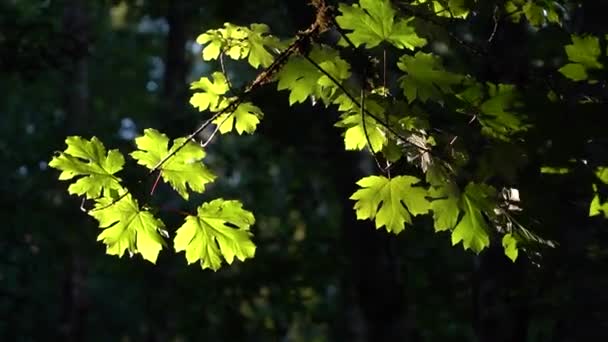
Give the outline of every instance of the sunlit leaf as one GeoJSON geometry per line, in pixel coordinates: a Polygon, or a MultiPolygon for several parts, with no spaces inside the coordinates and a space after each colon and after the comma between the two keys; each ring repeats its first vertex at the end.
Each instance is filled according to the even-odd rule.
{"type": "Polygon", "coordinates": [[[141,210],[136,200],[132,198],[130,193],[117,200],[107,197],[102,198],[97,201],[94,209],[88,213],[99,221],[99,225],[103,230],[96,239],[103,242],[107,246],[106,253],[112,255],[122,256],[126,250],[133,254],[141,254],[143,258],[153,263],[155,263],[164,243],[159,231],[164,228],[163,222],[153,216],[151,212],[147,210],[141,210]]]}
{"type": "Polygon", "coordinates": [[[510,258],[513,262],[515,262],[518,256],[517,240],[516,239],[513,235],[509,233],[504,235],[502,241],[502,245],[504,249],[505,255],[510,258]]]}
{"type": "Polygon", "coordinates": [[[397,64],[400,69],[408,73],[401,78],[401,86],[407,99],[411,103],[417,98],[424,102],[430,99],[438,101],[442,101],[446,94],[452,93],[452,86],[456,85],[462,82],[463,76],[446,71],[443,67],[439,57],[429,53],[418,52],[413,56],[405,55],[400,58],[397,64]]]}
{"type": "MultiPolygon", "coordinates": [[[[206,154],[200,145],[190,141],[164,163],[159,168],[163,180],[168,183],[185,199],[189,198],[188,188],[193,191],[203,193],[206,184],[214,180],[215,176],[201,162],[206,154]]],[[[167,136],[153,129],[146,129],[143,136],[134,139],[139,150],[130,154],[139,164],[151,169],[155,168],[161,160],[174,151],[184,143],[186,138],[179,138],[174,140],[171,149],[168,148],[169,140],[167,136]]]]}
{"type": "Polygon", "coordinates": [[[239,134],[245,132],[250,134],[254,132],[263,114],[261,109],[249,102],[245,102],[238,105],[238,107],[231,113],[225,113],[221,115],[212,122],[215,124],[220,125],[219,129],[220,133],[224,134],[230,132],[234,129],[239,134]]]}
{"type": "Polygon", "coordinates": [[[491,187],[483,184],[469,183],[466,187],[461,197],[460,203],[460,209],[465,213],[452,232],[452,244],[455,245],[462,241],[464,249],[470,249],[477,253],[481,252],[484,248],[488,247],[490,242],[489,235],[489,227],[483,214],[491,215],[493,211],[494,207],[495,190],[491,187]]]}
{"type": "Polygon", "coordinates": [[[71,136],[66,139],[67,149],[56,156],[49,162],[49,166],[62,171],[59,177],[60,180],[68,180],[82,176],[68,187],[69,194],[84,195],[89,199],[97,198],[103,195],[109,195],[109,190],[115,190],[117,191],[121,189],[120,180],[115,174],[123,168],[124,162],[124,156],[117,150],[111,150],[106,153],[106,149],[101,141],[94,136],[90,141],[78,136],[71,136]]]}
{"type": "Polygon", "coordinates": [[[177,230],[177,234],[174,240],[174,247],[177,252],[184,251],[189,264],[199,261],[202,268],[209,268],[215,271],[221,267],[223,258],[230,265],[235,258],[243,261],[254,256],[256,247],[252,241],[249,227],[256,222],[252,213],[243,209],[240,201],[217,199],[197,207],[197,215],[187,216],[184,224],[177,230]]]}
{"type": "Polygon", "coordinates": [[[385,227],[387,231],[397,234],[405,229],[405,223],[412,224],[411,216],[414,216],[427,213],[429,209],[429,204],[426,198],[426,191],[423,187],[414,186],[420,182],[418,178],[411,176],[399,176],[389,179],[382,176],[370,176],[362,179],[356,183],[362,188],[358,190],[349,198],[357,201],[354,207],[358,220],[369,219],[374,219],[376,228],[385,227]]]}
{"type": "Polygon", "coordinates": [[[366,45],[367,48],[372,48],[385,41],[399,48],[407,48],[411,50],[426,45],[426,39],[419,37],[411,25],[412,18],[408,19],[395,19],[395,11],[389,0],[360,0],[359,4],[349,5],[341,3],[338,8],[341,13],[336,19],[337,23],[344,29],[353,31],[347,34],[348,38],[352,41],[355,46],[366,45]]]}
{"type": "Polygon", "coordinates": [[[200,111],[208,110],[215,111],[220,107],[223,96],[229,89],[229,85],[223,73],[219,72],[214,72],[212,75],[212,80],[205,77],[201,77],[200,80],[192,83],[190,88],[199,91],[193,94],[189,103],[200,111]]]}

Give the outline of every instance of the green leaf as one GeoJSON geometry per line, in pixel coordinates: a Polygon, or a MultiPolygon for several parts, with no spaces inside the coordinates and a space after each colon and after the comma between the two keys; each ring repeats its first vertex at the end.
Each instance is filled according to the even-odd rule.
{"type": "Polygon", "coordinates": [[[479,110],[477,117],[482,127],[482,132],[487,135],[501,140],[508,141],[511,135],[528,130],[529,126],[522,121],[526,117],[521,114],[517,114],[513,111],[520,107],[519,94],[515,86],[510,84],[497,84],[487,83],[485,88],[479,84],[473,85],[457,96],[462,99],[475,109],[479,110]],[[486,97],[483,90],[487,90],[487,97],[486,97]]]}
{"type": "Polygon", "coordinates": [[[531,0],[523,6],[523,12],[527,19],[530,24],[537,27],[542,25],[544,22],[544,8],[535,4],[531,0]]]}
{"type": "MultiPolygon", "coordinates": [[[[188,187],[193,191],[201,193],[204,191],[206,183],[213,181],[215,177],[201,162],[205,155],[203,148],[199,145],[190,141],[182,148],[165,162],[160,168],[161,175],[164,181],[169,183],[186,201],[189,198],[188,187]]],[[[174,140],[171,149],[167,149],[169,140],[167,136],[153,129],[145,129],[144,135],[135,139],[136,144],[139,150],[130,154],[139,164],[152,169],[164,158],[184,143],[186,138],[179,138],[174,140]]]]}
{"type": "MultiPolygon", "coordinates": [[[[278,90],[290,89],[289,101],[290,105],[304,102],[308,97],[312,96],[322,99],[328,104],[331,96],[336,92],[337,87],[331,79],[302,56],[292,56],[278,74],[278,90]]],[[[308,56],[323,69],[339,82],[342,82],[350,77],[349,64],[339,57],[339,53],[335,50],[326,46],[319,45],[315,45],[308,56]]]]}
{"type": "Polygon", "coordinates": [[[215,124],[220,126],[218,131],[223,134],[230,132],[235,129],[239,135],[245,132],[250,134],[255,131],[257,126],[260,121],[259,118],[263,116],[261,109],[249,102],[238,104],[238,107],[231,113],[225,113],[221,115],[212,122],[215,124]]]}
{"type": "Polygon", "coordinates": [[[405,55],[400,58],[397,64],[400,70],[404,71],[408,74],[401,78],[401,86],[404,90],[404,94],[410,103],[417,98],[424,102],[430,99],[441,102],[446,94],[452,93],[451,87],[457,85],[462,82],[463,76],[446,71],[442,65],[439,57],[429,53],[418,52],[413,56],[405,55]]]}
{"type": "Polygon", "coordinates": [[[376,228],[386,227],[387,231],[397,234],[403,230],[405,223],[412,224],[411,216],[414,216],[427,213],[429,209],[429,204],[425,197],[427,191],[421,187],[413,186],[421,181],[417,178],[412,176],[400,176],[389,179],[383,176],[368,176],[356,182],[362,189],[357,190],[350,198],[357,201],[354,206],[359,220],[368,219],[375,219],[376,228]]]}
{"type": "Polygon", "coordinates": [[[469,13],[469,10],[466,5],[466,0],[432,0],[434,1],[426,0],[418,0],[414,2],[417,4],[428,4],[432,5],[432,10],[435,15],[442,17],[459,18],[463,19],[467,17],[469,13]]]}
{"type": "Polygon", "coordinates": [[[436,166],[431,166],[426,173],[427,182],[431,184],[429,191],[429,196],[432,200],[430,203],[430,208],[433,212],[434,226],[436,232],[450,230],[454,228],[457,224],[460,212],[459,206],[460,192],[456,184],[447,178],[443,173],[440,168],[436,166]]]}
{"type": "Polygon", "coordinates": [[[155,263],[164,243],[159,231],[164,228],[163,222],[156,218],[147,210],[140,210],[137,201],[132,198],[129,193],[115,202],[114,199],[107,197],[102,198],[97,201],[94,209],[89,212],[90,215],[99,221],[100,228],[104,229],[102,233],[98,236],[97,241],[101,241],[107,246],[106,253],[112,255],[122,256],[126,250],[133,254],[140,253],[145,260],[155,263]]]}
{"type": "Polygon", "coordinates": [[[79,176],[83,176],[69,186],[68,191],[70,194],[85,195],[87,199],[92,199],[100,197],[101,195],[108,196],[110,190],[118,190],[122,189],[120,182],[122,180],[114,175],[121,170],[124,164],[124,156],[117,150],[110,150],[106,155],[106,150],[102,142],[94,136],[90,141],[78,136],[71,136],[66,139],[67,148],[49,162],[49,166],[62,171],[59,177],[60,180],[69,180],[79,176]]]}
{"type": "Polygon", "coordinates": [[[426,43],[426,39],[419,37],[413,28],[409,24],[413,18],[407,20],[401,19],[395,20],[395,12],[389,0],[360,0],[359,5],[355,4],[353,5],[339,4],[339,10],[342,14],[336,17],[337,23],[344,29],[354,31],[346,35],[352,41],[355,46],[366,45],[367,48],[372,48],[385,41],[401,49],[406,48],[413,50],[418,47],[423,47],[426,43]]]}
{"type": "Polygon", "coordinates": [[[580,37],[572,34],[571,38],[573,43],[564,47],[570,62],[558,70],[558,71],[568,78],[576,81],[580,81],[588,79],[588,70],[597,69],[602,69],[603,65],[598,60],[601,54],[599,39],[593,36],[580,37]]]}
{"type": "MultiPolygon", "coordinates": [[[[589,212],[589,216],[593,216],[602,215],[608,219],[608,200],[605,199],[602,204],[602,202],[597,184],[593,184],[594,196],[590,204],[589,212]]],[[[595,173],[597,177],[604,186],[608,185],[608,167],[598,167],[595,173]]]]}
{"type": "MultiPolygon", "coordinates": [[[[387,143],[387,138],[380,124],[373,118],[369,115],[365,115],[365,125],[364,127],[363,115],[359,112],[353,112],[359,108],[352,108],[353,111],[344,115],[343,118],[335,125],[338,127],[346,128],[344,135],[345,146],[346,150],[361,150],[370,144],[373,151],[378,153],[387,143]]],[[[382,113],[383,109],[378,103],[372,100],[365,100],[365,108],[377,117],[382,113]]]]}
{"type": "Polygon", "coordinates": [[[573,44],[567,45],[565,47],[566,52],[570,61],[580,64],[589,69],[601,69],[603,68],[602,64],[598,62],[598,58],[600,57],[601,53],[599,41],[597,37],[592,36],[580,37],[573,34],[571,37],[573,44]]]}
{"type": "Polygon", "coordinates": [[[253,214],[243,209],[240,201],[218,199],[203,204],[198,208],[196,216],[188,216],[185,223],[177,230],[177,234],[174,240],[174,247],[177,252],[185,251],[187,262],[191,264],[199,260],[202,268],[209,268],[215,271],[220,268],[223,258],[228,264],[232,263],[235,257],[241,261],[254,256],[256,247],[251,240],[251,235],[249,228],[255,221],[253,214]]]}
{"type": "Polygon", "coordinates": [[[213,60],[218,58],[220,53],[224,52],[231,58],[237,60],[242,59],[247,57],[249,64],[256,68],[260,66],[267,67],[273,62],[273,56],[268,51],[268,49],[274,49],[281,50],[285,46],[277,38],[269,34],[269,27],[264,24],[252,24],[249,28],[235,25],[230,23],[225,23],[223,28],[208,31],[202,34],[197,37],[197,43],[205,46],[202,53],[204,60],[213,60]]]}
{"type": "Polygon", "coordinates": [[[229,90],[229,85],[223,73],[219,72],[213,72],[212,77],[213,81],[205,77],[201,77],[200,80],[192,83],[190,89],[199,90],[203,90],[203,92],[198,92],[193,94],[189,103],[200,111],[208,110],[213,111],[218,111],[222,106],[223,95],[229,90]]]}
{"type": "Polygon", "coordinates": [[[518,256],[517,239],[510,233],[503,236],[502,243],[503,249],[504,247],[505,255],[508,257],[514,262],[515,262],[518,256]]]}
{"type": "Polygon", "coordinates": [[[483,214],[492,215],[494,207],[493,199],[496,197],[495,191],[492,187],[482,184],[469,183],[466,187],[460,202],[460,208],[464,213],[463,217],[452,232],[452,244],[455,245],[462,241],[464,249],[470,249],[477,253],[489,246],[489,228],[483,214]]]}
{"type": "Polygon", "coordinates": [[[572,80],[577,81],[587,80],[589,77],[585,68],[583,65],[575,63],[569,63],[557,70],[568,78],[572,80]]]}

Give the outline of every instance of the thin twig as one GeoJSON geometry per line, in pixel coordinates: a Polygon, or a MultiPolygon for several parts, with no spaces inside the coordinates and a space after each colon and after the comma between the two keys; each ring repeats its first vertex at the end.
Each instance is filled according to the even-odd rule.
{"type": "MultiPolygon", "coordinates": [[[[330,74],[307,55],[305,54],[302,56],[306,59],[331,80],[351,101],[359,106],[358,100],[354,98],[354,96],[350,94],[344,86],[330,74]]],[[[416,144],[409,141],[401,135],[386,123],[378,117],[370,112],[366,109],[364,109],[365,114],[368,115],[385,128],[391,133],[398,137],[406,143],[411,145],[425,152],[431,152],[428,148],[416,144]]]]}
{"type": "Polygon", "coordinates": [[[369,136],[367,129],[365,113],[365,95],[364,90],[365,89],[361,88],[361,100],[360,104],[361,112],[362,123],[363,129],[367,144],[369,148],[373,158],[379,170],[383,172],[385,171],[380,164],[379,160],[377,159],[376,152],[375,152],[371,142],[369,136]]]}

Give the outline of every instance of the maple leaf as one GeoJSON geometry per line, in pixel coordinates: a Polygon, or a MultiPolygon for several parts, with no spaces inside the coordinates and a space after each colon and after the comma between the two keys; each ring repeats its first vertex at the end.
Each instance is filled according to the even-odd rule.
{"type": "Polygon", "coordinates": [[[433,212],[434,224],[435,231],[445,231],[453,229],[456,225],[458,221],[460,211],[459,207],[460,193],[456,184],[446,177],[440,167],[434,165],[428,169],[426,176],[427,181],[431,186],[429,189],[429,198],[433,200],[430,203],[430,208],[433,212]]]}
{"type": "Polygon", "coordinates": [[[254,132],[260,120],[258,119],[263,116],[261,109],[249,102],[238,104],[238,107],[231,113],[225,113],[216,118],[213,123],[220,126],[219,129],[220,133],[224,134],[232,131],[234,127],[239,135],[245,132],[250,134],[254,132]]]}
{"type": "Polygon", "coordinates": [[[204,203],[198,208],[196,216],[191,215],[187,217],[185,222],[177,231],[174,242],[176,252],[185,251],[187,262],[191,264],[199,260],[202,268],[209,268],[215,271],[221,267],[222,257],[228,264],[232,263],[235,257],[241,261],[254,256],[256,247],[252,241],[249,227],[255,223],[255,219],[252,213],[242,208],[242,204],[238,201],[232,200],[216,199],[208,203],[204,203]]]}
{"type": "MultiPolygon", "coordinates": [[[[303,102],[310,96],[323,99],[327,103],[337,87],[331,79],[303,57],[299,56],[292,56],[278,74],[278,81],[277,90],[282,90],[286,89],[290,90],[289,101],[290,105],[303,102]]],[[[314,46],[308,57],[339,82],[350,78],[349,64],[339,57],[339,53],[335,50],[326,46],[314,46]]]]}
{"type": "Polygon", "coordinates": [[[361,150],[368,146],[368,139],[372,150],[376,152],[380,151],[387,142],[387,139],[379,124],[372,118],[368,116],[365,117],[365,128],[363,122],[363,116],[360,114],[352,114],[346,116],[335,125],[338,127],[343,127],[347,129],[344,134],[345,148],[347,150],[361,150]]]}
{"type": "Polygon", "coordinates": [[[99,226],[104,229],[98,236],[97,241],[102,241],[106,246],[106,254],[122,257],[126,249],[133,254],[141,254],[144,259],[154,263],[156,262],[158,255],[164,244],[164,241],[159,233],[164,227],[163,222],[153,216],[153,214],[147,210],[140,210],[138,203],[129,193],[116,200],[109,197],[102,198],[97,201],[94,209],[88,212],[90,215],[99,221],[99,226]]]}
{"type": "Polygon", "coordinates": [[[342,14],[336,17],[337,23],[344,29],[354,31],[346,35],[355,46],[366,45],[367,48],[372,48],[385,41],[399,48],[407,48],[411,50],[426,45],[426,39],[419,37],[412,26],[408,26],[413,17],[409,19],[399,19],[395,20],[395,10],[388,0],[360,0],[359,5],[355,4],[353,5],[339,4],[339,10],[342,14]]]}
{"type": "Polygon", "coordinates": [[[198,92],[193,94],[189,103],[200,111],[208,110],[215,111],[219,110],[223,105],[223,95],[229,90],[229,86],[223,73],[219,72],[213,72],[212,77],[213,81],[206,77],[201,77],[199,81],[191,83],[190,89],[198,90],[202,90],[205,92],[198,92]]]}
{"type": "Polygon", "coordinates": [[[515,86],[510,84],[499,84],[487,83],[485,88],[479,84],[473,85],[457,96],[479,110],[478,120],[482,126],[482,133],[508,142],[510,135],[527,130],[530,126],[523,122],[524,115],[515,113],[514,110],[522,106],[519,100],[519,94],[515,86]],[[486,97],[483,90],[487,90],[487,95],[486,97]]]}
{"type": "MultiPolygon", "coordinates": [[[[163,180],[168,183],[186,200],[189,198],[188,187],[193,191],[201,193],[204,191],[206,183],[213,181],[215,177],[201,162],[205,155],[203,148],[199,145],[193,142],[188,142],[187,144],[163,163],[159,169],[163,180]]],[[[139,150],[131,153],[131,155],[139,164],[152,169],[164,158],[184,143],[186,138],[179,138],[174,140],[171,149],[168,149],[169,140],[167,136],[153,129],[146,129],[143,136],[134,139],[139,150]]]]}
{"type": "Polygon", "coordinates": [[[417,178],[412,176],[400,176],[389,179],[383,176],[368,176],[356,182],[362,189],[357,190],[350,198],[357,201],[354,206],[357,215],[357,219],[361,220],[366,219],[375,219],[376,229],[385,226],[388,232],[396,234],[404,230],[404,223],[412,224],[411,216],[427,213],[429,209],[429,204],[425,197],[427,192],[424,188],[413,186],[421,181],[417,178]]]}
{"type": "Polygon", "coordinates": [[[260,66],[267,67],[273,62],[273,56],[268,51],[268,49],[275,49],[279,51],[285,47],[283,43],[277,38],[269,34],[269,27],[264,24],[252,24],[249,28],[235,25],[230,23],[225,23],[224,28],[213,30],[209,30],[197,37],[197,43],[205,46],[202,52],[203,60],[210,60],[217,59],[222,51],[231,58],[237,60],[247,57],[249,64],[256,68],[260,66]]]}
{"type": "Polygon", "coordinates": [[[461,197],[459,205],[464,214],[452,232],[452,244],[455,245],[462,241],[464,249],[470,249],[477,253],[489,246],[489,227],[484,217],[484,213],[487,215],[493,215],[494,206],[493,199],[496,195],[495,190],[491,187],[483,184],[469,183],[465,188],[464,192],[461,197]]]}
{"type": "Polygon", "coordinates": [[[84,195],[89,199],[97,198],[102,195],[108,195],[110,190],[118,190],[122,189],[120,182],[122,180],[114,175],[121,170],[124,164],[124,156],[117,150],[110,150],[106,155],[106,150],[102,142],[94,136],[90,141],[78,136],[71,136],[66,139],[67,149],[56,156],[49,162],[49,166],[62,171],[59,177],[60,180],[69,180],[79,176],[83,176],[69,186],[67,191],[71,194],[84,195]]]}
{"type": "Polygon", "coordinates": [[[441,101],[446,94],[452,93],[451,87],[457,85],[462,82],[463,76],[446,71],[443,67],[439,57],[429,53],[418,52],[413,56],[405,55],[400,58],[397,64],[400,70],[407,72],[407,75],[401,78],[401,86],[404,90],[404,94],[410,103],[417,98],[424,102],[430,99],[441,101]]]}
{"type": "Polygon", "coordinates": [[[593,36],[580,37],[573,34],[571,37],[573,44],[566,45],[565,48],[568,58],[572,63],[567,64],[558,70],[561,73],[565,76],[575,81],[587,80],[589,77],[587,70],[602,69],[603,65],[597,59],[602,55],[598,38],[593,36]]]}

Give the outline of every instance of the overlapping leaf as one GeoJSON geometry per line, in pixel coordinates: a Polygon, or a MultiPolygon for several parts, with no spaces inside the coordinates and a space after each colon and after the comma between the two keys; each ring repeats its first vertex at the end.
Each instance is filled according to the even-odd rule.
{"type": "Polygon", "coordinates": [[[458,18],[465,19],[468,15],[470,10],[467,7],[467,0],[416,0],[414,4],[423,4],[430,5],[431,9],[435,15],[443,17],[458,18]]]}
{"type": "Polygon", "coordinates": [[[360,0],[358,4],[351,5],[341,4],[339,6],[340,15],[336,17],[337,23],[344,29],[353,31],[347,34],[347,36],[355,46],[366,45],[367,48],[372,48],[383,42],[387,42],[399,48],[407,48],[411,50],[426,45],[426,39],[419,37],[410,22],[414,18],[406,19],[395,19],[395,10],[389,0],[360,0]]]}
{"type": "Polygon", "coordinates": [[[424,188],[415,186],[420,180],[412,176],[399,176],[391,179],[381,176],[370,176],[362,179],[356,183],[362,188],[358,190],[349,198],[357,201],[354,207],[358,219],[375,219],[376,229],[384,226],[388,231],[396,234],[404,230],[405,223],[412,224],[411,216],[427,213],[429,209],[429,204],[425,197],[427,192],[424,188]]]}
{"type": "MultiPolygon", "coordinates": [[[[193,142],[188,142],[185,146],[167,160],[161,165],[159,170],[164,181],[168,183],[185,199],[189,198],[188,188],[193,191],[200,193],[204,191],[206,184],[214,180],[215,176],[203,165],[201,161],[205,156],[205,152],[201,146],[193,142]]],[[[168,155],[172,153],[185,142],[185,138],[179,138],[174,140],[171,149],[168,148],[169,140],[167,136],[153,129],[145,129],[144,135],[135,139],[136,144],[139,150],[130,154],[139,164],[151,169],[157,166],[160,161],[168,155]]]]}
{"type": "MultiPolygon", "coordinates": [[[[377,121],[368,114],[364,116],[358,107],[349,107],[351,108],[335,126],[347,129],[344,133],[345,148],[348,150],[361,150],[371,144],[371,149],[375,152],[379,151],[388,143],[386,135],[382,127],[377,121]],[[363,119],[365,116],[365,122],[363,119]]],[[[381,115],[383,108],[376,102],[372,100],[365,100],[365,109],[377,117],[381,115]]]]}
{"type": "Polygon", "coordinates": [[[163,222],[153,216],[151,212],[147,210],[141,210],[136,200],[132,198],[130,194],[126,194],[117,200],[109,197],[105,197],[98,200],[94,209],[88,213],[99,221],[99,226],[104,229],[97,239],[105,244],[107,254],[120,256],[121,257],[127,249],[131,254],[141,254],[143,258],[153,263],[156,262],[158,255],[164,244],[164,241],[159,233],[164,227],[163,222]]]}
{"type": "Polygon", "coordinates": [[[285,46],[277,38],[269,34],[269,27],[264,24],[252,24],[249,28],[241,26],[237,26],[229,23],[225,23],[223,28],[208,31],[198,36],[196,40],[198,44],[205,45],[202,54],[204,60],[212,60],[217,59],[220,53],[224,52],[231,58],[237,60],[247,58],[249,64],[256,68],[260,66],[267,67],[272,63],[273,59],[272,54],[268,50],[274,49],[279,50],[285,46]]]}
{"type": "Polygon", "coordinates": [[[99,198],[102,195],[109,195],[109,190],[121,190],[120,179],[114,175],[123,168],[124,162],[124,156],[117,150],[111,150],[106,153],[106,149],[101,141],[94,136],[90,141],[78,136],[71,136],[66,139],[67,149],[56,156],[49,162],[49,166],[62,171],[59,177],[60,180],[69,180],[81,176],[78,180],[69,186],[68,190],[69,194],[84,195],[89,199],[99,198]]]}
{"type": "Polygon", "coordinates": [[[254,224],[255,220],[252,213],[243,209],[240,201],[218,199],[203,204],[198,208],[196,216],[188,216],[185,223],[177,230],[177,234],[174,240],[174,244],[176,252],[185,251],[188,264],[200,261],[202,269],[209,268],[215,271],[220,268],[223,258],[230,265],[235,258],[243,261],[254,256],[256,247],[252,241],[249,227],[254,224]]]}
{"type": "Polygon", "coordinates": [[[413,56],[405,55],[400,58],[398,64],[399,69],[408,73],[401,78],[401,86],[407,99],[411,103],[417,98],[424,102],[430,99],[441,102],[446,94],[452,93],[452,87],[462,82],[463,76],[445,70],[442,65],[439,57],[429,53],[418,52],[413,56]]]}
{"type": "Polygon", "coordinates": [[[469,183],[466,187],[461,197],[459,205],[464,214],[452,232],[452,243],[455,245],[462,241],[464,249],[470,249],[477,253],[488,247],[490,242],[489,235],[489,227],[484,215],[492,215],[495,207],[494,201],[496,196],[495,190],[490,186],[483,184],[469,183]]]}
{"type": "Polygon", "coordinates": [[[459,205],[460,197],[460,192],[456,184],[446,177],[440,167],[434,165],[428,169],[426,174],[427,182],[432,186],[429,188],[430,208],[433,212],[434,226],[436,232],[451,230],[455,227],[458,222],[460,211],[459,205]]]}
{"type": "Polygon", "coordinates": [[[603,65],[598,60],[601,54],[599,39],[593,36],[580,37],[573,34],[571,38],[573,43],[565,46],[566,53],[570,62],[558,70],[563,75],[575,81],[580,81],[589,79],[588,70],[602,69],[603,65]]]}
{"type": "Polygon", "coordinates": [[[521,105],[518,99],[519,95],[515,86],[508,84],[497,84],[487,83],[486,88],[479,84],[474,85],[458,95],[462,99],[479,112],[474,112],[482,127],[482,132],[487,135],[503,140],[509,140],[511,135],[527,130],[529,126],[523,122],[525,115],[515,112],[521,105]]]}
{"type": "Polygon", "coordinates": [[[221,107],[226,105],[222,103],[224,98],[223,96],[229,89],[228,83],[223,73],[219,72],[214,72],[212,75],[212,80],[206,77],[201,77],[200,80],[192,83],[190,88],[199,91],[192,95],[189,103],[200,111],[208,110],[213,111],[218,111],[221,107]]]}
{"type": "MultiPolygon", "coordinates": [[[[338,88],[331,79],[302,56],[292,56],[278,74],[278,81],[277,90],[283,90],[287,89],[290,91],[289,100],[290,105],[303,102],[310,96],[322,99],[327,104],[338,88]]],[[[349,64],[340,57],[337,51],[326,46],[319,45],[315,45],[309,55],[309,57],[338,82],[342,82],[350,77],[349,64]]]]}

